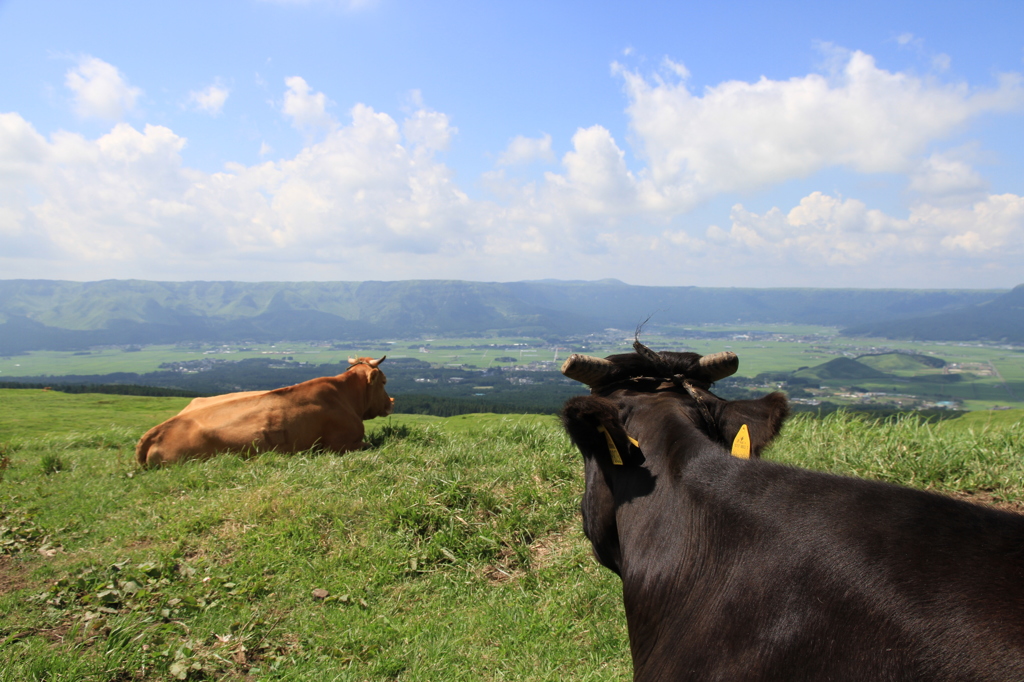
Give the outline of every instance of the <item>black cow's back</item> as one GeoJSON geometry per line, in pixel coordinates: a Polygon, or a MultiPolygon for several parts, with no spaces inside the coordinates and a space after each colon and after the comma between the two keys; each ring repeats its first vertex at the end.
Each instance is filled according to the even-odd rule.
{"type": "Polygon", "coordinates": [[[766,462],[748,462],[703,456],[691,461],[671,489],[637,501],[617,515],[622,547],[624,597],[638,679],[751,680],[1024,680],[1024,517],[898,486],[793,469],[766,462]],[[660,531],[632,537],[639,527],[660,531]]]}

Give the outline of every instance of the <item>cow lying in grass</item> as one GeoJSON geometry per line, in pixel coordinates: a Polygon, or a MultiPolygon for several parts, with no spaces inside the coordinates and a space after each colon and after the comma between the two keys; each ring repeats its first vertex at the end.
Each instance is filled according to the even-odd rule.
{"type": "Polygon", "coordinates": [[[710,384],[736,370],[735,355],[704,358],[691,353],[654,353],[637,342],[637,353],[601,359],[573,355],[562,372],[591,386],[592,394],[570,399],[562,410],[565,427],[584,457],[586,485],[582,506],[584,529],[599,562],[621,576],[635,680],[817,681],[1024,680],[1024,517],[908,488],[802,470],[759,460],[756,454],[777,435],[787,411],[784,397],[776,393],[754,401],[724,401],[708,391],[710,384]],[[743,424],[749,435],[749,449],[742,442],[743,424]]]}
{"type": "Polygon", "coordinates": [[[148,431],[139,441],[136,448],[137,461],[144,466],[157,466],[195,458],[205,458],[221,452],[254,453],[273,449],[282,452],[298,452],[318,446],[338,453],[365,448],[363,420],[391,414],[393,402],[385,390],[386,378],[378,366],[385,358],[377,360],[368,358],[350,359],[351,368],[338,376],[317,378],[291,386],[269,391],[252,391],[195,400],[180,413],[148,431]]]}

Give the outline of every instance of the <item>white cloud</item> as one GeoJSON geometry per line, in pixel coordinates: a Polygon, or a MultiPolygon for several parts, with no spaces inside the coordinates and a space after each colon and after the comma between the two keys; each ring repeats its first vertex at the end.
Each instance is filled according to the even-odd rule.
{"type": "Polygon", "coordinates": [[[129,85],[121,72],[114,66],[98,58],[86,55],[80,58],[78,64],[66,73],[65,84],[73,93],[76,111],[80,116],[116,120],[120,119],[125,113],[134,109],[136,101],[142,94],[142,90],[129,85]]]}
{"type": "Polygon", "coordinates": [[[627,169],[624,152],[619,148],[608,130],[596,125],[585,129],[579,129],[572,138],[573,149],[562,158],[565,174],[546,173],[545,177],[551,190],[550,196],[557,197],[557,202],[570,210],[592,215],[626,212],[636,208],[636,182],[632,173],[627,169]]]}
{"type": "MultiPolygon", "coordinates": [[[[641,187],[626,166],[624,153],[616,144],[609,131],[600,125],[577,130],[572,139],[573,147],[562,159],[562,173],[545,172],[542,182],[522,182],[506,177],[504,168],[485,174],[482,180],[489,191],[502,199],[505,205],[487,207],[495,219],[487,222],[515,236],[503,235],[500,241],[506,250],[511,242],[519,243],[519,235],[533,229],[540,230],[546,243],[555,248],[602,249],[595,237],[621,223],[622,217],[639,208],[641,187]]],[[[531,238],[529,250],[536,250],[538,242],[531,238]]]]}
{"type": "Polygon", "coordinates": [[[923,40],[916,37],[912,33],[904,32],[896,37],[896,41],[901,47],[914,46],[919,48],[923,47],[923,40]]]}
{"type": "Polygon", "coordinates": [[[932,68],[936,71],[942,72],[950,69],[952,62],[951,58],[945,54],[940,53],[932,56],[931,61],[932,68]]]}
{"type": "Polygon", "coordinates": [[[0,236],[34,235],[38,248],[64,253],[67,258],[108,268],[137,261],[159,262],[169,269],[200,259],[211,264],[221,259],[322,262],[347,262],[360,249],[420,253],[442,252],[460,239],[473,207],[451,180],[451,171],[403,139],[395,120],[359,104],[352,111],[352,125],[338,127],[293,158],[250,166],[231,164],[225,172],[209,174],[184,167],[180,154],[187,141],[163,126],[146,126],[142,132],[123,122],[95,141],[70,133],[57,133],[48,142],[16,113],[0,116],[0,151],[4,152],[0,173],[20,178],[27,190],[6,179],[2,186],[7,211],[0,212],[0,236]]]}
{"type": "Polygon", "coordinates": [[[214,116],[218,116],[221,112],[230,94],[230,90],[217,84],[212,84],[204,89],[190,92],[188,102],[194,109],[208,113],[214,116]]]}
{"type": "Polygon", "coordinates": [[[761,217],[748,212],[740,205],[735,206],[731,215],[733,222],[731,234],[733,239],[762,252],[817,264],[822,263],[834,266],[846,266],[863,264],[876,260],[902,236],[906,234],[910,226],[907,221],[894,220],[880,211],[870,209],[859,200],[835,198],[815,191],[784,215],[775,208],[761,217]]]}
{"type": "Polygon", "coordinates": [[[0,117],[0,175],[9,175],[15,177],[26,168],[43,160],[47,153],[47,146],[45,138],[38,134],[31,125],[16,113],[2,113],[0,117]]]}
{"type": "Polygon", "coordinates": [[[0,252],[12,258],[32,253],[45,254],[48,250],[46,241],[33,234],[29,222],[29,196],[37,190],[33,169],[47,163],[49,151],[45,138],[38,134],[30,124],[15,113],[0,114],[0,252]]]}
{"type": "Polygon", "coordinates": [[[973,254],[995,254],[996,260],[1012,262],[1017,268],[1024,257],[1024,197],[1011,194],[990,196],[968,207],[950,210],[942,210],[929,206],[923,206],[914,210],[921,220],[934,225],[940,233],[946,233],[941,242],[942,246],[954,252],[958,251],[973,254]]]}
{"type": "MultiPolygon", "coordinates": [[[[298,154],[250,165],[229,164],[218,174],[189,169],[181,159],[186,140],[167,127],[118,125],[96,140],[63,131],[44,138],[18,114],[0,114],[0,268],[7,268],[12,254],[51,259],[76,269],[74,277],[125,276],[348,279],[430,277],[502,278],[619,276],[646,284],[691,282],[774,285],[942,285],[940,278],[988,269],[1005,279],[977,281],[978,286],[1001,286],[1018,277],[1024,235],[1021,196],[993,195],[972,163],[979,154],[970,143],[945,151],[937,143],[982,113],[1022,106],[1022,87],[1012,76],[986,91],[880,70],[867,54],[839,53],[837,70],[783,81],[727,82],[691,94],[686,67],[666,59],[662,76],[644,77],[616,67],[626,86],[632,147],[625,147],[601,124],[577,129],[568,152],[556,160],[551,136],[513,138],[483,181],[499,200],[470,200],[439,156],[458,134],[448,114],[430,110],[415,91],[400,120],[360,103],[351,108],[344,124],[332,116],[329,98],[298,76],[288,78],[280,111],[308,139],[298,154]],[[906,178],[905,210],[872,207],[871,200],[805,189],[799,203],[755,212],[743,208],[728,193],[769,187],[838,166],[844,174],[894,173],[906,178]],[[726,220],[696,219],[693,208],[716,197],[734,207],[726,220]],[[559,165],[541,176],[524,181],[507,167],[539,160],[559,165]],[[865,282],[863,272],[884,273],[865,282]]],[[[274,151],[263,141],[258,154],[267,158],[274,151]]]]}
{"type": "Polygon", "coordinates": [[[931,203],[951,204],[949,203],[963,204],[981,199],[986,193],[986,182],[978,172],[966,161],[953,154],[942,154],[936,153],[923,160],[911,173],[908,189],[922,200],[931,203]]]}
{"type": "Polygon", "coordinates": [[[435,151],[447,150],[452,136],[457,133],[457,128],[451,126],[447,115],[421,108],[409,116],[403,123],[403,134],[409,142],[426,150],[435,151]]]}
{"type": "Polygon", "coordinates": [[[865,265],[874,274],[872,284],[913,281],[907,272],[934,280],[954,274],[935,267],[939,264],[960,263],[957,267],[996,267],[1013,273],[1024,254],[1024,197],[1013,195],[988,196],[970,206],[953,207],[920,204],[912,208],[906,218],[897,218],[867,207],[863,202],[814,192],[787,212],[775,208],[757,215],[736,204],[731,213],[731,227],[727,230],[712,225],[702,238],[685,231],[666,231],[663,236],[671,243],[704,252],[713,247],[729,252],[734,262],[748,267],[757,261],[772,263],[784,277],[792,278],[791,268],[820,274],[826,269],[838,278],[864,271],[865,265]]]}
{"type": "Polygon", "coordinates": [[[911,33],[907,32],[899,35],[894,39],[901,48],[910,49],[917,53],[920,56],[927,59],[932,69],[937,72],[941,72],[948,71],[951,65],[951,59],[948,55],[941,53],[929,54],[925,48],[925,41],[911,33]]]}
{"type": "Polygon", "coordinates": [[[286,78],[285,83],[288,89],[284,95],[283,113],[291,119],[294,127],[307,133],[318,130],[333,128],[338,124],[327,111],[328,101],[325,94],[321,92],[313,93],[310,87],[304,79],[298,76],[286,78]]]}
{"type": "MultiPolygon", "coordinates": [[[[687,87],[685,67],[669,62],[670,78],[649,79],[620,67],[629,99],[630,124],[651,181],[662,194],[688,198],[755,189],[810,175],[828,167],[844,167],[860,173],[898,173],[910,171],[932,142],[945,138],[978,114],[1024,107],[1024,90],[1018,77],[1006,75],[995,89],[973,91],[963,84],[946,85],[904,73],[893,73],[877,67],[872,57],[861,52],[842,52],[841,68],[827,75],[814,74],[782,81],[763,78],[754,83],[731,81],[707,88],[698,96],[687,87]]],[[[673,202],[677,211],[687,206],[673,202]]]]}
{"type": "Polygon", "coordinates": [[[540,138],[531,138],[523,136],[517,136],[511,141],[506,149],[498,158],[498,164],[504,166],[527,164],[536,161],[552,162],[556,159],[552,149],[552,139],[549,134],[545,134],[540,138]]]}

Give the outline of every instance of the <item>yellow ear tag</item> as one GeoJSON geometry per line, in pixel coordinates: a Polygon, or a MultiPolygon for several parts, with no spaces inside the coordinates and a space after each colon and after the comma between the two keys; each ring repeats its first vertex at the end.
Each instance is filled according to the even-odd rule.
{"type": "Polygon", "coordinates": [[[749,432],[746,424],[742,424],[732,444],[731,454],[737,458],[750,459],[751,447],[749,432]]]}
{"type": "Polygon", "coordinates": [[[611,435],[607,431],[603,425],[600,425],[597,429],[605,435],[609,451],[613,464],[621,466],[623,462],[611,435]]]}

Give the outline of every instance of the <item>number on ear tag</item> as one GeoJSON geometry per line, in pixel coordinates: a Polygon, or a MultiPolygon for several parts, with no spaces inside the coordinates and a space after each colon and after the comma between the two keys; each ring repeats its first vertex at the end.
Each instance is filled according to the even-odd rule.
{"type": "Polygon", "coordinates": [[[750,459],[751,447],[749,432],[746,424],[742,424],[732,444],[731,454],[737,458],[750,459]]]}

